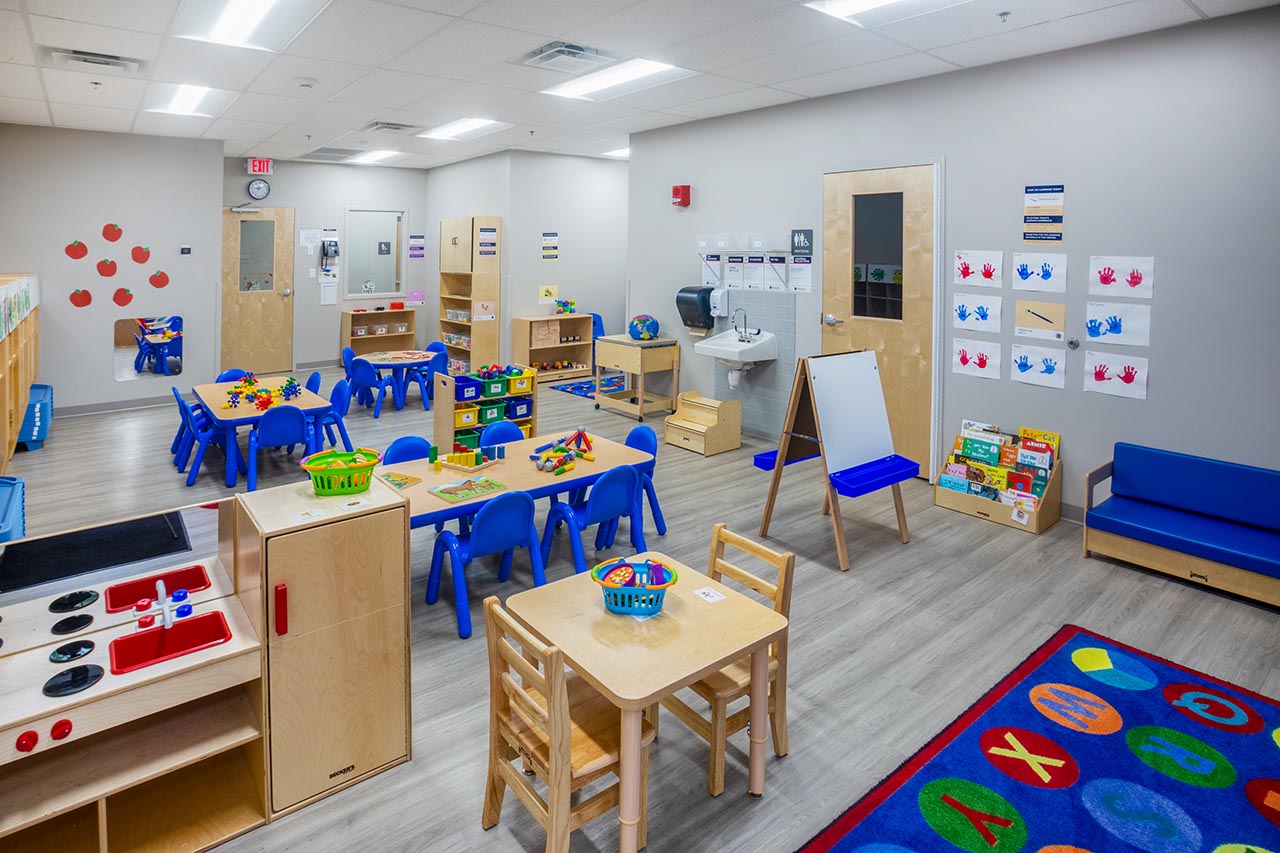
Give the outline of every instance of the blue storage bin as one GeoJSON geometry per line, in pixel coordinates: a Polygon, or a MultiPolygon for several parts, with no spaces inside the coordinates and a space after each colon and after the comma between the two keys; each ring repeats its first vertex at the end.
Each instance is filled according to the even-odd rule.
{"type": "Polygon", "coordinates": [[[25,538],[25,481],[21,478],[0,475],[0,543],[25,538]]]}
{"type": "Polygon", "coordinates": [[[525,397],[509,398],[506,402],[506,418],[514,420],[530,417],[532,410],[532,399],[525,397]]]}
{"type": "Polygon", "coordinates": [[[51,385],[43,384],[33,384],[30,389],[30,397],[24,419],[19,431],[18,441],[38,440],[42,441],[47,437],[50,423],[53,417],[53,389],[51,385]]]}
{"type": "Polygon", "coordinates": [[[480,397],[482,383],[477,379],[467,376],[454,376],[455,390],[455,398],[459,401],[466,401],[475,400],[480,397]]]}

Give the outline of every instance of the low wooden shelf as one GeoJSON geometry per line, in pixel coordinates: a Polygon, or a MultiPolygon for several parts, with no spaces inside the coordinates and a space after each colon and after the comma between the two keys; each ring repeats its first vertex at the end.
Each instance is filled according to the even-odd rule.
{"type": "Polygon", "coordinates": [[[964,493],[934,485],[935,505],[1017,529],[1039,534],[1050,527],[1060,519],[1061,509],[1061,459],[1055,459],[1043,495],[1038,501],[1036,510],[1028,514],[1029,518],[1026,526],[1013,519],[1013,506],[972,494],[964,493]]]}
{"type": "Polygon", "coordinates": [[[737,400],[720,401],[704,397],[697,391],[688,391],[678,395],[676,412],[665,420],[665,443],[690,450],[708,456],[738,448],[741,443],[741,403],[737,400]]]}
{"type": "Polygon", "coordinates": [[[358,357],[371,352],[414,349],[416,344],[416,324],[417,310],[410,308],[403,309],[376,311],[342,311],[339,351],[339,360],[344,347],[351,347],[358,357]],[[374,333],[373,327],[387,325],[387,332],[380,335],[374,333]],[[352,329],[364,326],[368,331],[363,335],[355,335],[352,329]],[[408,328],[403,332],[395,332],[396,324],[406,324],[408,328]]]}
{"type": "Polygon", "coordinates": [[[30,388],[38,374],[39,336],[39,304],[40,296],[39,277],[34,274],[0,274],[0,291],[12,307],[15,325],[4,334],[4,325],[0,325],[0,398],[5,408],[5,415],[0,418],[0,473],[4,472],[16,448],[19,432],[24,420],[30,396],[30,388]]]}
{"type": "Polygon", "coordinates": [[[512,319],[512,356],[514,361],[532,365],[539,369],[539,382],[556,381],[592,375],[592,333],[594,319],[591,314],[575,314],[517,317],[512,319]],[[546,362],[570,361],[584,366],[559,369],[542,367],[546,362]],[[578,337],[576,341],[563,341],[564,337],[578,337]]]}

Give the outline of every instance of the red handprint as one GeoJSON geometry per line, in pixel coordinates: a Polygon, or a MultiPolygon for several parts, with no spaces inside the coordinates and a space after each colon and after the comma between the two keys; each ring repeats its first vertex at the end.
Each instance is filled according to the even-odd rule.
{"type": "Polygon", "coordinates": [[[988,365],[989,357],[984,353],[980,352],[975,359],[977,365],[980,369],[984,369],[988,365]]]}
{"type": "Polygon", "coordinates": [[[1135,380],[1137,375],[1137,371],[1135,367],[1131,365],[1126,365],[1123,369],[1122,373],[1119,378],[1126,384],[1132,384],[1135,380]]]}
{"type": "Polygon", "coordinates": [[[958,351],[958,356],[959,360],[962,365],[967,366],[970,360],[966,349],[962,349],[958,351]]]}
{"type": "Polygon", "coordinates": [[[994,277],[995,269],[991,264],[984,264],[982,271],[982,276],[986,279],[990,280],[994,277]]]}
{"type": "Polygon", "coordinates": [[[1099,283],[1103,285],[1110,285],[1116,282],[1114,269],[1108,266],[1101,269],[1098,274],[1099,283]]]}
{"type": "Polygon", "coordinates": [[[961,262],[958,271],[962,279],[966,279],[974,273],[968,262],[961,262]]]}
{"type": "Polygon", "coordinates": [[[1143,276],[1139,269],[1134,268],[1126,279],[1127,284],[1131,287],[1137,287],[1143,282],[1143,276]]]}
{"type": "Polygon", "coordinates": [[[1109,381],[1113,378],[1107,375],[1109,368],[1106,364],[1097,364],[1094,369],[1094,375],[1095,381],[1109,381]]]}

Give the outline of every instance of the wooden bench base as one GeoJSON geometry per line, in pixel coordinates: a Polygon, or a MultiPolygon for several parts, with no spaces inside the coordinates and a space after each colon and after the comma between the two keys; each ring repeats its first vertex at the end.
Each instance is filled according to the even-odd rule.
{"type": "Polygon", "coordinates": [[[1103,531],[1086,527],[1084,531],[1084,557],[1096,553],[1255,600],[1274,606],[1280,606],[1280,579],[1271,577],[1103,531]]]}

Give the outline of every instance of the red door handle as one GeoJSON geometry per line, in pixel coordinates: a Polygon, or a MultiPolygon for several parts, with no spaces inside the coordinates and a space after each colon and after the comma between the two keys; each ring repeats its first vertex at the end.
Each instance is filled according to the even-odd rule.
{"type": "Polygon", "coordinates": [[[275,585],[275,630],[278,636],[282,636],[288,633],[288,608],[287,585],[283,583],[275,585]]]}

